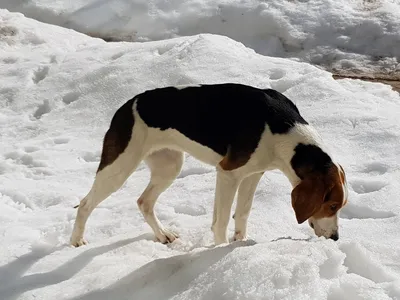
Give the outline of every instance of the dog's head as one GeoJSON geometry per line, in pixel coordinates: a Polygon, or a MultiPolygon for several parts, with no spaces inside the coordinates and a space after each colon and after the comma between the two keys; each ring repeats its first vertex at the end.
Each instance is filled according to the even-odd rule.
{"type": "Polygon", "coordinates": [[[339,237],[338,222],[338,214],[341,209],[347,202],[347,197],[348,193],[345,173],[341,165],[330,163],[325,172],[313,171],[305,173],[300,182],[293,190],[291,194],[292,200],[292,206],[295,212],[297,221],[300,225],[307,220],[309,224],[314,230],[315,233],[318,237],[323,236],[337,241],[339,237]]]}

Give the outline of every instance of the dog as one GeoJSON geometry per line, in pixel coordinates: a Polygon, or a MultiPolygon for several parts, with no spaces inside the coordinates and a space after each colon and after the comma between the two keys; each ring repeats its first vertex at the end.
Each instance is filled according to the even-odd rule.
{"type": "Polygon", "coordinates": [[[216,168],[216,183],[212,224],[215,245],[228,243],[227,228],[234,198],[237,192],[237,203],[234,215],[235,229],[233,240],[247,240],[247,223],[255,191],[264,172],[275,169],[279,170],[287,177],[293,188],[291,192],[291,202],[298,225],[307,220],[315,234],[335,241],[339,239],[338,213],[347,202],[348,195],[345,171],[329,154],[318,133],[301,115],[296,105],[280,92],[272,89],[263,89],[236,83],[220,83],[176,87],[170,86],[144,91],[126,102],[115,113],[103,140],[101,159],[90,192],[80,201],[70,242],[77,247],[87,243],[83,236],[88,217],[98,204],[120,188],[144,159],[151,172],[150,182],[136,202],[145,220],[152,229],[157,240],[163,243],[173,242],[179,235],[163,226],[155,214],[154,207],[159,196],[170,186],[181,171],[185,153],[216,168]]]}

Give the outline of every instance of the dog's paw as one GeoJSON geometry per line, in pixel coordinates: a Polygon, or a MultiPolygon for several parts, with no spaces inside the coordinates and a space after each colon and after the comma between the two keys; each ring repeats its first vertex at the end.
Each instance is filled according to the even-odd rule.
{"type": "Polygon", "coordinates": [[[85,245],[89,244],[88,243],[85,239],[81,238],[77,239],[71,239],[71,242],[70,240],[71,245],[75,247],[79,247],[85,245]]]}
{"type": "Polygon", "coordinates": [[[157,240],[163,244],[172,243],[175,239],[179,238],[179,235],[176,233],[170,230],[166,229],[160,229],[160,230],[156,236],[157,240]]]}
{"type": "Polygon", "coordinates": [[[233,241],[247,241],[248,237],[246,233],[244,233],[241,231],[235,231],[235,233],[233,237],[233,241]]]}

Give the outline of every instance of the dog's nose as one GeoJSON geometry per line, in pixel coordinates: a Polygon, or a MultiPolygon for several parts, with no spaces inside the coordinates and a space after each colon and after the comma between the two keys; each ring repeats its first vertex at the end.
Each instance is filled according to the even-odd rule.
{"type": "Polygon", "coordinates": [[[330,236],[330,240],[331,239],[335,241],[337,241],[339,238],[339,233],[337,232],[333,234],[330,236]]]}

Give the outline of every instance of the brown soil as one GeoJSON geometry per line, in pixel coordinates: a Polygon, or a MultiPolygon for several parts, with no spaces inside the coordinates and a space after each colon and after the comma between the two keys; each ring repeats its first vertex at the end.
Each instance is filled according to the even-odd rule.
{"type": "Polygon", "coordinates": [[[375,74],[369,75],[348,74],[340,73],[342,74],[333,73],[333,78],[336,79],[350,78],[351,79],[358,79],[373,82],[378,82],[386,84],[391,85],[393,89],[394,90],[400,93],[400,74],[398,75],[375,74]]]}

